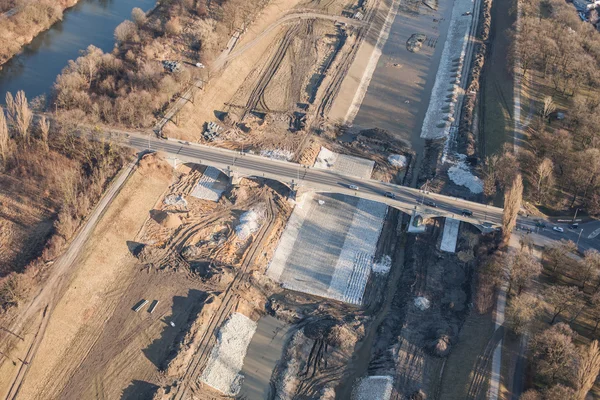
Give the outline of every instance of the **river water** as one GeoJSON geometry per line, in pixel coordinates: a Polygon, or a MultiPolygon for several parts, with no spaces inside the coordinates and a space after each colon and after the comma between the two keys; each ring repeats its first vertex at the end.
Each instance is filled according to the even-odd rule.
{"type": "Polygon", "coordinates": [[[156,0],[81,0],[77,5],[65,12],[63,20],[56,23],[48,30],[39,35],[17,55],[7,62],[0,71],[0,102],[3,103],[7,90],[14,93],[19,90],[24,90],[29,100],[39,95],[49,94],[56,77],[67,64],[69,60],[77,58],[82,50],[92,44],[106,52],[112,50],[115,40],[113,34],[115,27],[126,19],[130,18],[131,11],[135,6],[149,11],[154,5],[156,0]]]}

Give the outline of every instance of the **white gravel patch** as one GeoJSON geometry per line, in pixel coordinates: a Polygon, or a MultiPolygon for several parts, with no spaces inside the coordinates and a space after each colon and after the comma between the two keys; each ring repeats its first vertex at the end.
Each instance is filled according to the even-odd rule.
{"type": "Polygon", "coordinates": [[[441,250],[447,252],[454,253],[456,249],[460,220],[449,218],[445,218],[445,221],[443,235],[440,247],[441,250]]]}
{"type": "Polygon", "coordinates": [[[352,396],[352,400],[389,400],[391,397],[393,386],[393,377],[389,376],[371,376],[361,379],[359,385],[354,390],[352,396]]]}
{"type": "Polygon", "coordinates": [[[207,365],[200,378],[202,382],[229,396],[235,396],[239,393],[244,376],[240,374],[248,347],[257,327],[257,323],[240,313],[233,313],[221,328],[217,336],[217,342],[213,348],[207,365]]]}
{"type": "Polygon", "coordinates": [[[186,200],[180,195],[175,194],[171,194],[166,196],[163,202],[166,205],[179,206],[177,207],[187,208],[188,204],[186,200]]]}
{"type": "Polygon", "coordinates": [[[198,183],[192,192],[191,195],[197,198],[207,200],[213,201],[217,202],[222,194],[224,190],[222,187],[224,185],[219,185],[218,182],[219,176],[221,175],[221,171],[215,168],[211,167],[206,167],[204,172],[198,183]]]}
{"type": "Polygon", "coordinates": [[[281,283],[284,288],[354,304],[361,304],[365,288],[373,266],[373,259],[387,210],[385,204],[339,194],[337,195],[316,195],[307,198],[295,208],[267,271],[268,276],[281,283]],[[324,205],[318,205],[320,199],[324,199],[324,205]]]}
{"type": "Polygon", "coordinates": [[[335,153],[322,146],[319,155],[318,155],[314,165],[315,168],[332,170],[346,175],[350,175],[370,179],[375,165],[374,161],[358,157],[335,153]]]}
{"type": "Polygon", "coordinates": [[[469,33],[472,21],[472,15],[462,15],[468,11],[472,12],[474,4],[472,0],[455,0],[452,15],[447,37],[442,54],[438,71],[431,95],[429,106],[422,126],[421,137],[427,139],[436,139],[448,137],[450,129],[455,117],[458,96],[463,94],[460,86],[461,76],[469,33]]]}
{"type": "Polygon", "coordinates": [[[247,240],[251,235],[259,230],[261,224],[265,217],[265,212],[264,208],[257,207],[250,210],[242,214],[240,218],[240,222],[235,228],[236,233],[239,239],[243,241],[247,240]]]}
{"type": "Polygon", "coordinates": [[[387,275],[391,269],[392,260],[390,256],[386,255],[384,255],[380,260],[379,262],[373,263],[372,268],[372,272],[379,275],[387,275]]]}
{"type": "Polygon", "coordinates": [[[290,161],[293,159],[294,153],[288,150],[274,149],[270,150],[262,150],[260,153],[261,156],[266,157],[272,159],[283,161],[290,161]]]}
{"type": "Polygon", "coordinates": [[[388,157],[388,161],[391,165],[395,167],[402,168],[406,167],[407,163],[407,158],[403,155],[393,154],[389,156],[388,157]]]}
{"type": "Polygon", "coordinates": [[[422,311],[423,311],[429,308],[430,306],[430,301],[425,297],[417,297],[414,299],[414,303],[417,308],[422,311]]]}
{"type": "Polygon", "coordinates": [[[460,186],[464,186],[468,188],[473,194],[478,194],[483,192],[483,183],[481,179],[473,174],[471,170],[465,161],[466,155],[458,155],[459,159],[455,161],[453,166],[448,169],[448,175],[451,181],[460,186]]]}

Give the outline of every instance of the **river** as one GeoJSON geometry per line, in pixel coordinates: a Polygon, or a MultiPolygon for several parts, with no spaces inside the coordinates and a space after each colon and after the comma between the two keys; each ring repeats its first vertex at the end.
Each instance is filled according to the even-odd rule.
{"type": "Polygon", "coordinates": [[[56,77],[67,64],[69,60],[76,59],[82,50],[92,44],[106,52],[112,50],[115,40],[113,34],[115,27],[126,19],[130,18],[131,11],[135,6],[149,11],[154,5],[156,0],[81,0],[78,4],[65,12],[63,20],[56,23],[48,30],[40,34],[17,55],[7,62],[0,71],[0,102],[4,102],[5,94],[9,91],[14,93],[19,90],[24,90],[29,100],[43,94],[49,94],[56,77]]]}

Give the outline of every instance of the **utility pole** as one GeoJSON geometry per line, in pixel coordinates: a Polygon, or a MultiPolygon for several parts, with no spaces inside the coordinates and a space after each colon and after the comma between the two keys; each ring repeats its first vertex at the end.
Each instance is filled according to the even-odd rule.
{"type": "Polygon", "coordinates": [[[572,223],[574,223],[577,216],[577,214],[579,210],[579,208],[577,208],[575,212],[574,216],[572,220],[572,223]]]}
{"type": "Polygon", "coordinates": [[[578,246],[583,230],[583,227],[580,231],[577,241],[576,245],[578,246]]]}

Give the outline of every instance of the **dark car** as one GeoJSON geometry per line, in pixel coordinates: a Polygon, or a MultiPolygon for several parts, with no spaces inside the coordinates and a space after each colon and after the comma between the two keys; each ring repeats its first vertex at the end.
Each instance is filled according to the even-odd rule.
{"type": "Polygon", "coordinates": [[[391,192],[385,192],[385,196],[389,198],[395,199],[396,198],[396,194],[391,192]]]}
{"type": "Polygon", "coordinates": [[[463,216],[470,217],[473,215],[473,212],[467,209],[463,209],[461,212],[462,217],[463,216]]]}
{"type": "Polygon", "coordinates": [[[426,200],[422,203],[427,206],[436,208],[437,206],[437,205],[434,201],[430,200],[426,200]]]}

